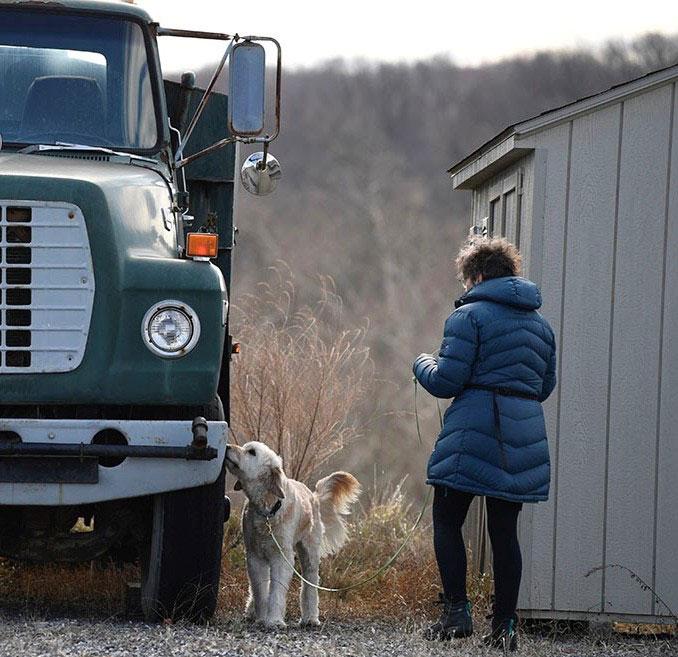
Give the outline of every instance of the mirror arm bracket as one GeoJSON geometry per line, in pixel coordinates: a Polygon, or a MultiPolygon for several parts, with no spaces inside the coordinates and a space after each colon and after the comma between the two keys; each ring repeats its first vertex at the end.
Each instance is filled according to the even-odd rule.
{"type": "Polygon", "coordinates": [[[262,171],[266,169],[266,163],[267,161],[270,142],[268,139],[264,143],[262,160],[257,164],[257,168],[262,171]]]}
{"type": "Polygon", "coordinates": [[[236,34],[231,40],[222,57],[222,58],[214,72],[211,79],[189,124],[181,143],[178,148],[175,158],[175,166],[179,167],[179,163],[184,161],[183,154],[184,149],[206,105],[208,99],[217,81],[217,80],[227,61],[239,36],[236,34]]]}
{"type": "Polygon", "coordinates": [[[174,165],[177,170],[189,164],[199,158],[209,154],[226,146],[229,144],[240,140],[234,137],[227,137],[195,153],[175,161],[174,165]]]}
{"type": "Polygon", "coordinates": [[[197,31],[181,29],[167,28],[161,27],[156,24],[156,36],[167,36],[216,40],[231,41],[237,35],[233,35],[222,33],[201,31],[197,31]]]}
{"type": "Polygon", "coordinates": [[[246,144],[263,143],[266,154],[271,140],[270,136],[262,137],[238,137],[230,136],[219,141],[195,153],[185,157],[180,160],[174,162],[174,166],[177,170],[199,158],[209,154],[224,147],[231,143],[237,142],[246,144]]]}

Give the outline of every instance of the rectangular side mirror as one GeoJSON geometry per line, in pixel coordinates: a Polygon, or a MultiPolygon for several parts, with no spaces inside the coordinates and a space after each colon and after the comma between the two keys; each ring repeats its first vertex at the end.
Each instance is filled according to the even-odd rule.
{"type": "Polygon", "coordinates": [[[255,136],[260,134],[264,128],[265,110],[265,49],[261,44],[245,41],[235,45],[231,53],[229,69],[228,128],[233,136],[255,136]]]}

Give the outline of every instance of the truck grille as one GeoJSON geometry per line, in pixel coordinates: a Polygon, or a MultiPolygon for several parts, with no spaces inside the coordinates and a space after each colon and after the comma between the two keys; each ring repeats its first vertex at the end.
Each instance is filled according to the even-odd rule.
{"type": "Polygon", "coordinates": [[[84,218],[79,208],[71,204],[18,201],[0,201],[0,373],[63,372],[75,369],[82,361],[90,322],[94,295],[94,278],[90,251],[84,218]]]}

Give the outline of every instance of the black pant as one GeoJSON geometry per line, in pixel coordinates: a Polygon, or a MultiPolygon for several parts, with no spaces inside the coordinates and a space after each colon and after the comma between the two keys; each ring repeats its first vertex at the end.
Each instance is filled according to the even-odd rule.
{"type": "MultiPolygon", "coordinates": [[[[435,486],[433,509],[434,547],[445,596],[454,602],[467,600],[466,587],[467,560],[461,529],[474,495],[443,486],[435,486]]],[[[495,619],[507,619],[515,613],[522,572],[522,560],[517,534],[517,519],[523,504],[486,496],[489,533],[492,547],[495,590],[495,619]]]]}

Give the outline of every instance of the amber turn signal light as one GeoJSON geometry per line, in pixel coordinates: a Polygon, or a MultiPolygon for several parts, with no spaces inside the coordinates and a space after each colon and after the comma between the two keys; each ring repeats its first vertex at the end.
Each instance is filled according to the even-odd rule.
{"type": "Polygon", "coordinates": [[[188,257],[193,257],[216,258],[218,251],[218,235],[214,233],[188,233],[187,240],[186,253],[188,257]]]}

